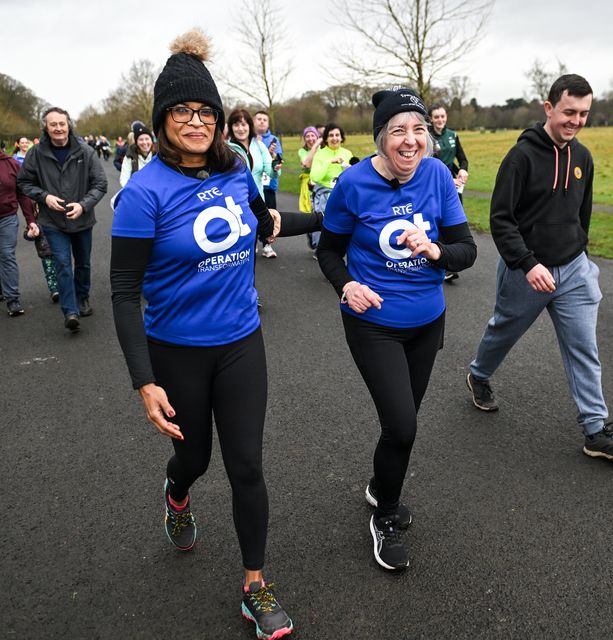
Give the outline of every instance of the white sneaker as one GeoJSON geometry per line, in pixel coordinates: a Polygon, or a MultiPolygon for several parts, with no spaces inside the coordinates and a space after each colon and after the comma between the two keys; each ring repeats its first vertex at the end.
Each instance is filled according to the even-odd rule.
{"type": "Polygon", "coordinates": [[[277,254],[274,250],[271,245],[265,245],[262,249],[262,257],[267,258],[276,258],[277,254]]]}

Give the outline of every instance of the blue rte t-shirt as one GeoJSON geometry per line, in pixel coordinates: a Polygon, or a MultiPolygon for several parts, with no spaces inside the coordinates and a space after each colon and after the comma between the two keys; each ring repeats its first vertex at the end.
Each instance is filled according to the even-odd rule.
{"type": "Polygon", "coordinates": [[[116,197],[112,236],[140,238],[153,238],[154,242],[144,277],[143,294],[147,303],[144,315],[146,334],[152,338],[175,344],[191,346],[215,346],[229,343],[245,337],[257,329],[260,324],[254,278],[253,254],[258,221],[248,206],[260,193],[247,167],[241,163],[240,168],[226,173],[214,174],[204,181],[182,175],[156,157],[145,167],[136,173],[116,197]]]}
{"type": "Polygon", "coordinates": [[[424,229],[432,241],[438,240],[440,228],[467,222],[449,170],[436,158],[423,158],[411,180],[396,189],[374,169],[371,158],[366,158],[341,174],[330,196],[325,211],[324,226],[332,232],[352,235],[347,250],[347,267],[353,278],[359,282],[367,285],[384,299],[380,310],[372,307],[362,314],[355,313],[346,305],[341,305],[343,311],[377,324],[393,327],[406,328],[424,325],[438,318],[446,308],[442,285],[445,270],[435,267],[423,256],[411,257],[411,249],[397,244],[397,238],[405,230],[414,226],[424,229]]]}

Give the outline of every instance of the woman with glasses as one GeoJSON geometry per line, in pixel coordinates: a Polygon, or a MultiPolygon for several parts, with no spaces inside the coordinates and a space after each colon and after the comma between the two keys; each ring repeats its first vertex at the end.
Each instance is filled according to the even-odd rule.
{"type": "Polygon", "coordinates": [[[433,145],[427,126],[427,110],[419,96],[408,88],[377,92],[373,97],[376,154],[351,167],[341,175],[329,198],[318,253],[320,267],[339,295],[346,338],[354,360],[370,392],[379,416],[381,432],[374,454],[374,474],[366,488],[366,499],[375,509],[370,524],[375,560],[387,570],[405,569],[410,563],[402,532],[411,522],[411,514],[400,498],[417,427],[417,414],[428,384],[435,357],[442,344],[445,312],[445,303],[442,285],[445,269],[461,270],[471,266],[476,257],[476,249],[450,173],[438,160],[431,158],[433,145]]]}
{"type": "MultiPolygon", "coordinates": [[[[175,452],[168,462],[164,486],[165,528],[169,540],[178,550],[189,551],[196,542],[197,529],[189,498],[190,486],[207,471],[211,454],[213,413],[225,467],[232,489],[232,509],[244,568],[242,615],[255,622],[258,637],[277,639],[292,632],[292,621],[280,605],[263,576],[268,519],[268,497],[262,469],[262,447],[267,391],[266,361],[254,286],[253,258],[256,234],[272,241],[276,235],[275,224],[246,165],[238,159],[223,138],[224,109],[215,83],[204,63],[208,56],[208,40],[196,29],[174,40],[171,55],[155,83],[152,121],[158,144],[158,156],[133,176],[116,198],[112,240],[111,281],[116,328],[135,390],[139,390],[148,418],[162,434],[171,437],[175,452]],[[140,308],[141,291],[147,303],[143,320],[140,308]]],[[[296,213],[281,215],[284,233],[305,233],[321,225],[319,217],[296,213]]]]}

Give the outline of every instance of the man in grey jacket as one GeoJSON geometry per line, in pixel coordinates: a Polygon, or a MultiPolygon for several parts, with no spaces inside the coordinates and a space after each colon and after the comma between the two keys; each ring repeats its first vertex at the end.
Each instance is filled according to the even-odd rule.
{"type": "Polygon", "coordinates": [[[93,313],[89,300],[91,278],[90,261],[92,242],[92,229],[95,222],[94,206],[101,200],[107,190],[107,180],[102,166],[93,149],[79,141],[74,134],[69,114],[61,108],[52,107],[43,114],[43,135],[39,144],[31,148],[27,155],[17,180],[20,190],[39,204],[38,224],[42,227],[53,253],[64,320],[64,326],[72,332],[78,331],[80,327],[79,318],[93,313]]]}

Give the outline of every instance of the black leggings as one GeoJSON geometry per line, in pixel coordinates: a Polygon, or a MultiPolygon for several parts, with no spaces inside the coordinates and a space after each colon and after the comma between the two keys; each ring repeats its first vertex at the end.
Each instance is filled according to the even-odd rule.
{"type": "Polygon", "coordinates": [[[441,346],[444,328],[444,313],[431,323],[419,327],[402,329],[378,325],[343,312],[342,316],[348,344],[355,362],[372,396],[381,425],[381,433],[374,455],[374,476],[378,500],[377,516],[394,513],[398,505],[417,428],[417,413],[426,390],[437,353],[441,346]]]}
{"type": "Polygon", "coordinates": [[[261,329],[231,344],[214,347],[186,347],[149,342],[149,350],[157,384],[164,388],[176,413],[172,421],[179,425],[185,438],[182,442],[173,438],[174,454],[168,462],[167,475],[172,480],[170,492],[173,500],[180,501],[184,499],[195,480],[206,472],[210,461],[212,444],[212,421],[214,417],[224,464],[232,489],[234,521],[242,554],[244,567],[250,571],[263,568],[268,524],[268,497],[262,470],[262,444],[267,395],[267,376],[265,354],[261,329]]]}

